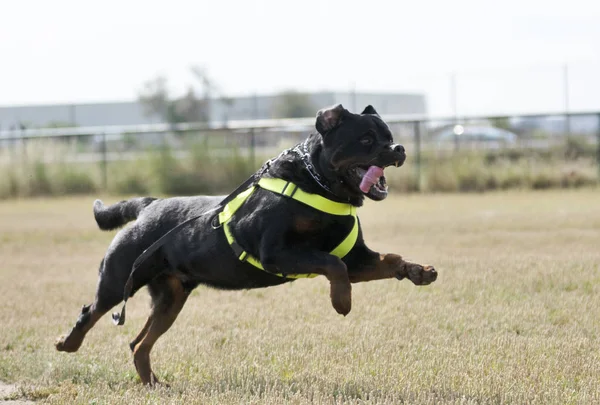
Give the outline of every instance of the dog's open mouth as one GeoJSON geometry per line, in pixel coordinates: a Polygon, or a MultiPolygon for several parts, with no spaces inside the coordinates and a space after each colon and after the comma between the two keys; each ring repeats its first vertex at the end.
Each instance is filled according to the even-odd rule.
{"type": "Polygon", "coordinates": [[[384,169],[377,166],[357,166],[351,169],[357,180],[357,185],[365,195],[372,199],[377,201],[385,199],[388,194],[388,189],[385,177],[383,173],[384,169]]]}

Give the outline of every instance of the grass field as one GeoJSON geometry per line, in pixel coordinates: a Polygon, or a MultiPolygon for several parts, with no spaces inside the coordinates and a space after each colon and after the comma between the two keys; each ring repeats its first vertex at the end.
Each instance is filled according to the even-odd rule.
{"type": "MultiPolygon", "coordinates": [[[[0,381],[16,384],[18,389],[6,399],[25,399],[68,404],[148,403],[249,404],[363,403],[458,404],[600,404],[600,190],[589,190],[396,196],[380,203],[369,202],[359,212],[369,246],[380,251],[401,253],[407,259],[435,265],[439,272],[437,283],[419,288],[406,281],[389,280],[353,285],[353,311],[344,319],[331,308],[326,279],[300,280],[290,285],[240,293],[197,288],[173,327],[159,341],[153,352],[153,369],[171,388],[146,389],[139,384],[127,344],[143,326],[150,302],[144,290],[129,302],[127,324],[117,329],[106,316],[96,325],[77,354],[57,353],[52,345],[56,337],[70,330],[82,305],[90,302],[94,294],[98,264],[113,234],[98,231],[91,210],[93,197],[0,201],[0,381]]],[[[106,197],[104,202],[113,203],[118,198],[106,197]]]]}

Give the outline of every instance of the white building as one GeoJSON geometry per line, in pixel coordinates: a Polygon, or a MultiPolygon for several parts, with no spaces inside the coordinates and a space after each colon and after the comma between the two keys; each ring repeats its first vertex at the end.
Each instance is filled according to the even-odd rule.
{"type": "MultiPolygon", "coordinates": [[[[129,102],[111,102],[87,104],[68,104],[17,106],[0,106],[0,130],[53,126],[95,126],[130,125],[160,123],[161,119],[157,116],[145,116],[143,107],[136,101],[129,102]]],[[[426,96],[419,94],[385,93],[318,92],[309,94],[310,100],[316,111],[321,108],[341,102],[346,108],[359,113],[367,104],[372,104],[380,114],[426,114],[426,96]]],[[[210,111],[211,122],[220,122],[228,120],[274,119],[275,104],[278,100],[278,95],[258,95],[260,96],[236,97],[231,99],[231,103],[227,105],[216,99],[211,102],[210,111]]]]}

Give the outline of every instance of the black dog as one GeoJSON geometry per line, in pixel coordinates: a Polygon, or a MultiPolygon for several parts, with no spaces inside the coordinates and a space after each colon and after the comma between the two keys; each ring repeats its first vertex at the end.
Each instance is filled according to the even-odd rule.
{"type": "Polygon", "coordinates": [[[426,285],[436,280],[437,274],[433,267],[406,262],[399,255],[375,253],[365,246],[355,210],[363,204],[364,196],[377,201],[387,198],[387,188],[384,175],[372,183],[365,194],[358,188],[370,166],[382,168],[402,165],[406,157],[404,147],[393,143],[391,131],[371,105],[360,114],[349,113],[341,104],[317,112],[316,132],[294,148],[284,152],[256,173],[250,181],[227,198],[207,196],[160,199],[138,198],[105,207],[98,199],[94,204],[94,215],[99,227],[104,230],[116,229],[133,220],[134,224],[117,233],[101,263],[96,295],[94,303],[84,307],[73,329],[56,343],[57,351],[76,352],[87,333],[102,315],[147,284],[153,300],[152,312],[142,330],[130,344],[138,374],[144,384],[155,384],[157,380],[150,366],[149,354],[156,341],[172,325],[191,291],[200,284],[230,290],[267,287],[282,284],[302,277],[325,276],[330,281],[332,305],[339,314],[346,315],[351,311],[351,283],[391,278],[407,278],[417,285],[426,285]],[[168,238],[147,251],[143,261],[136,261],[145,250],[175,227],[190,219],[194,221],[169,234],[168,238]],[[138,267],[132,272],[134,261],[138,267]]]}

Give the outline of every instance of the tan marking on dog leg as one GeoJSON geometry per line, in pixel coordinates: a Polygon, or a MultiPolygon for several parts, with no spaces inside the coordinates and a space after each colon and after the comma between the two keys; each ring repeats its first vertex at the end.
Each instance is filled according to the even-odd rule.
{"type": "Polygon", "coordinates": [[[133,351],[137,345],[142,339],[146,334],[152,322],[152,316],[149,316],[146,322],[141,330],[138,334],[134,339],[135,340],[131,341],[129,345],[131,350],[133,351]]]}
{"type": "Polygon", "coordinates": [[[89,317],[85,324],[83,324],[80,328],[74,327],[68,335],[64,335],[58,338],[55,344],[56,349],[59,351],[71,353],[77,351],[80,347],[87,333],[107,311],[98,311],[93,304],[89,311],[89,317]]]}
{"type": "Polygon", "coordinates": [[[332,266],[326,269],[325,275],[330,282],[330,296],[332,305],[337,312],[345,317],[351,310],[351,291],[352,287],[349,278],[347,270],[344,265],[342,266],[332,266]]]}
{"type": "Polygon", "coordinates": [[[437,274],[436,270],[431,266],[424,266],[417,264],[404,261],[401,256],[394,254],[379,255],[379,259],[367,266],[364,270],[349,272],[350,280],[352,283],[363,282],[393,278],[400,278],[398,279],[409,278],[415,285],[426,285],[436,280],[437,274]]]}
{"type": "Polygon", "coordinates": [[[170,295],[154,305],[151,315],[147,322],[149,325],[146,332],[134,349],[134,363],[139,376],[143,384],[151,386],[159,382],[151,369],[150,354],[152,348],[160,336],[166,332],[172,325],[186,302],[188,294],[184,289],[180,281],[175,277],[171,277],[166,280],[168,286],[170,295]]]}

